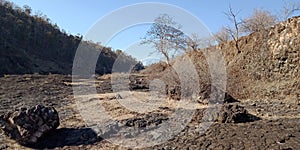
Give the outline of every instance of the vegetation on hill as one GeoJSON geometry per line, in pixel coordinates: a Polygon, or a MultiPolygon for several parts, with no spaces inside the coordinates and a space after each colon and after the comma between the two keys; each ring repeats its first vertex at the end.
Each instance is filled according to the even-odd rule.
{"type": "MultiPolygon", "coordinates": [[[[68,34],[63,30],[62,30],[55,24],[51,23],[50,19],[40,13],[33,15],[29,6],[25,6],[21,8],[13,4],[13,3],[2,0],[0,3],[0,57],[0,75],[7,74],[16,74],[35,73],[46,74],[50,73],[67,74],[71,74],[72,72],[73,59],[77,48],[82,39],[82,36],[68,34]]],[[[117,53],[111,50],[111,48],[104,47],[89,41],[82,41],[88,50],[102,50],[102,51],[99,57],[95,73],[99,74],[110,73],[112,70],[113,65],[116,59],[120,56],[122,56],[122,63],[127,64],[137,64],[142,68],[141,64],[136,61],[135,59],[124,53],[122,51],[117,53]]]]}
{"type": "MultiPolygon", "coordinates": [[[[180,66],[176,68],[176,64],[180,63],[187,58],[191,60],[194,66],[189,66],[191,68],[194,67],[198,74],[200,91],[197,95],[203,98],[208,98],[211,90],[212,78],[207,56],[217,51],[221,52],[224,58],[227,75],[227,94],[237,99],[251,99],[286,100],[288,100],[299,104],[300,92],[299,80],[300,60],[299,46],[300,40],[300,16],[296,16],[267,28],[254,31],[247,36],[240,37],[236,40],[227,40],[216,45],[188,52],[186,56],[181,56],[174,58],[171,62],[172,67],[166,67],[166,65],[160,64],[155,64],[148,67],[142,72],[146,74],[150,73],[151,74],[150,78],[157,78],[162,79],[167,86],[172,88],[171,90],[180,95],[182,79],[186,79],[192,83],[194,76],[186,75],[190,72],[186,72],[183,76],[179,76],[177,72],[179,70],[183,70],[188,67],[188,66],[180,66]],[[238,48],[237,50],[236,42],[238,42],[238,48]]],[[[192,89],[194,87],[187,87],[192,89]]]]}

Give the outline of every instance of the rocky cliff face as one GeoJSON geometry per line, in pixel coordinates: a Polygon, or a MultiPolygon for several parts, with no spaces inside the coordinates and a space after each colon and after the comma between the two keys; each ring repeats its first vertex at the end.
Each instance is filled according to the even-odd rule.
{"type": "Polygon", "coordinates": [[[242,99],[245,98],[273,99],[294,101],[299,104],[300,94],[300,38],[300,17],[295,17],[283,22],[282,22],[272,27],[267,31],[257,33],[253,33],[240,39],[241,53],[237,53],[237,51],[234,47],[234,43],[230,42],[217,47],[222,50],[227,64],[228,82],[228,92],[236,98],[242,99]]]}
{"type": "MultiPolygon", "coordinates": [[[[221,51],[224,57],[227,74],[227,94],[236,99],[279,100],[287,100],[298,104],[300,97],[300,15],[279,23],[265,31],[255,32],[247,36],[239,38],[240,52],[236,49],[234,40],[219,45],[202,50],[191,52],[187,55],[193,63],[199,77],[201,91],[200,94],[201,97],[208,98],[211,89],[206,87],[211,84],[211,72],[206,58],[209,54],[212,59],[219,61],[214,55],[215,50],[221,51]]],[[[180,84],[180,80],[178,76],[172,68],[168,68],[154,76],[155,77],[162,78],[166,85],[180,84]]],[[[153,65],[152,67],[147,68],[144,72],[156,70],[163,67],[153,65]]],[[[173,66],[178,62],[185,59],[183,55],[175,60],[173,66]]],[[[186,74],[183,78],[188,78],[190,81],[194,82],[190,74],[186,74]]],[[[187,67],[181,64],[179,70],[187,67]]],[[[152,76],[156,73],[152,72],[152,76]]],[[[220,81],[223,80],[221,76],[220,81]]]]}

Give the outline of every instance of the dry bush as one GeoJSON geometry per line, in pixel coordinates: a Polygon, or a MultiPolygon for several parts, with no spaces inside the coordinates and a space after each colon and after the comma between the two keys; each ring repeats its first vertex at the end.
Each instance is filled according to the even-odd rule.
{"type": "Polygon", "coordinates": [[[216,42],[220,44],[221,43],[225,43],[230,40],[232,40],[232,38],[231,38],[229,33],[227,32],[226,27],[222,27],[219,31],[214,34],[214,35],[216,42]]]}
{"type": "Polygon", "coordinates": [[[282,21],[286,20],[293,15],[294,15],[295,12],[299,12],[300,10],[300,2],[286,2],[280,13],[282,14],[280,14],[280,18],[282,21]]]}
{"type": "Polygon", "coordinates": [[[261,9],[255,9],[252,15],[248,17],[242,21],[241,31],[248,33],[257,32],[259,32],[267,29],[272,26],[276,24],[277,20],[275,15],[272,15],[269,11],[261,9]]]}

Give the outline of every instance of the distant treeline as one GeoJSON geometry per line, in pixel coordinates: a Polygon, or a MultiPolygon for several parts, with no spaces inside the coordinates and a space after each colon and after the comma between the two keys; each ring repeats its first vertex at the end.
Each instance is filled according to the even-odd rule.
{"type": "Polygon", "coordinates": [[[110,49],[112,48],[105,47],[90,41],[82,41],[82,36],[80,35],[75,35],[67,34],[64,30],[59,28],[56,24],[52,23],[50,19],[45,15],[39,12],[33,15],[30,7],[28,6],[19,7],[12,3],[2,0],[0,0],[0,75],[7,74],[17,74],[34,73],[47,74],[51,73],[64,74],[72,74],[72,69],[73,61],[77,48],[81,41],[86,45],[86,49],[98,51],[102,50],[99,56],[95,71],[95,73],[100,74],[111,73],[114,62],[120,55],[123,59],[118,63],[124,63],[124,66],[132,64],[138,64],[139,67],[134,67],[139,69],[143,68],[141,63],[137,62],[137,60],[121,51],[115,52],[110,49]]]}

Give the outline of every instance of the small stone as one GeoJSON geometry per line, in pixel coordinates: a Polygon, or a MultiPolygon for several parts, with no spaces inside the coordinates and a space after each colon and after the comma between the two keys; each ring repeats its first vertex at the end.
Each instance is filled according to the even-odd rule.
{"type": "Polygon", "coordinates": [[[133,135],[129,133],[125,133],[124,136],[126,138],[132,138],[133,136],[133,135]]]}
{"type": "Polygon", "coordinates": [[[41,126],[43,124],[43,120],[40,119],[38,123],[38,126],[41,126]]]}
{"type": "Polygon", "coordinates": [[[34,133],[34,136],[38,137],[38,138],[42,136],[43,133],[39,131],[38,131],[34,133]]]}
{"type": "Polygon", "coordinates": [[[36,143],[37,142],[37,138],[34,136],[32,136],[28,142],[29,143],[36,143]]]}

